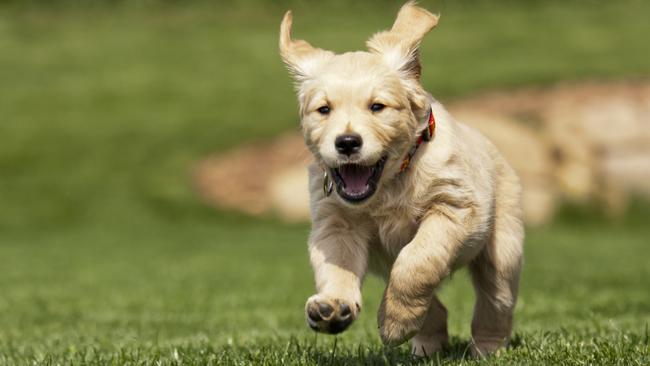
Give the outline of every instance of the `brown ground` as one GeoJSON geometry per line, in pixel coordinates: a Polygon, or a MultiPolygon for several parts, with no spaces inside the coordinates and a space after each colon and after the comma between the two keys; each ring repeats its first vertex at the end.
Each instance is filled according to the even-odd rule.
{"type": "MultiPolygon", "coordinates": [[[[558,202],[565,199],[581,202],[596,200],[604,202],[613,214],[621,212],[625,207],[630,192],[650,195],[650,82],[592,83],[562,84],[549,88],[528,88],[511,91],[496,91],[446,104],[456,119],[478,129],[494,142],[520,175],[524,186],[524,206],[528,222],[533,224],[542,223],[551,218],[558,202]]],[[[310,158],[299,133],[288,133],[273,140],[254,143],[200,161],[194,171],[194,180],[198,193],[209,204],[238,210],[251,214],[277,213],[290,220],[307,220],[309,215],[306,173],[304,169],[310,158]]]]}
{"type": "Polygon", "coordinates": [[[305,146],[301,135],[297,133],[288,133],[269,141],[261,141],[240,147],[236,149],[209,157],[199,162],[194,171],[194,179],[198,192],[205,201],[211,204],[236,209],[251,214],[261,214],[269,211],[271,200],[269,193],[269,184],[276,175],[293,166],[306,166],[310,160],[310,156],[305,146]]]}

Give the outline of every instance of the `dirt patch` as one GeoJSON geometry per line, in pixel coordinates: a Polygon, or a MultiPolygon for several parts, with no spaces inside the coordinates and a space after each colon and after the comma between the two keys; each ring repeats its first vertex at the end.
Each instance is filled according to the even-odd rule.
{"type": "MultiPolygon", "coordinates": [[[[650,83],[640,82],[561,84],[548,88],[528,88],[517,90],[492,92],[446,104],[454,117],[459,121],[475,127],[493,141],[519,174],[524,186],[524,207],[528,223],[535,224],[546,222],[551,218],[558,203],[563,200],[582,202],[597,200],[602,201],[613,215],[624,211],[630,193],[650,195],[650,83]]],[[[273,140],[250,144],[205,159],[196,165],[194,177],[197,190],[206,202],[213,205],[235,209],[254,215],[274,212],[290,220],[307,220],[309,216],[306,166],[311,158],[299,133],[288,133],[273,140]]]]}
{"type": "Polygon", "coordinates": [[[289,133],[280,136],[270,141],[261,141],[242,146],[233,150],[206,158],[197,165],[194,171],[194,182],[201,197],[209,203],[214,205],[237,209],[249,214],[262,214],[272,209],[271,204],[270,183],[278,176],[295,167],[306,167],[310,160],[310,155],[305,146],[302,136],[297,133],[289,133]]]}

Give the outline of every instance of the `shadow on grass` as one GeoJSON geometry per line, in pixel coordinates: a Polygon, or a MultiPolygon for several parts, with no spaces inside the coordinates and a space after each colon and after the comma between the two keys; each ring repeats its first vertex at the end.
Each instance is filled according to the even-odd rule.
{"type": "MultiPolygon", "coordinates": [[[[356,349],[337,350],[338,340],[334,339],[331,349],[325,350],[323,345],[318,345],[314,342],[302,350],[306,362],[321,365],[430,365],[454,364],[465,361],[480,361],[471,355],[470,351],[471,341],[452,336],[449,346],[442,351],[425,358],[412,355],[410,347],[404,346],[394,348],[384,347],[380,345],[366,346],[359,345],[356,349]]],[[[522,345],[522,337],[518,334],[514,334],[507,349],[516,349],[522,345]]],[[[293,339],[288,343],[297,347],[297,351],[301,352],[299,340],[293,339]]]]}
{"type": "MultiPolygon", "coordinates": [[[[290,339],[287,349],[293,348],[294,354],[300,355],[301,360],[308,364],[330,365],[432,365],[447,364],[451,362],[465,360],[475,360],[470,353],[470,341],[452,337],[450,346],[439,352],[425,358],[412,355],[410,347],[404,346],[392,348],[379,345],[360,345],[355,349],[338,349],[338,338],[334,339],[330,348],[322,344],[318,345],[316,341],[306,345],[295,339],[290,339]]],[[[511,347],[515,347],[519,344],[518,337],[514,338],[511,347]]]]}

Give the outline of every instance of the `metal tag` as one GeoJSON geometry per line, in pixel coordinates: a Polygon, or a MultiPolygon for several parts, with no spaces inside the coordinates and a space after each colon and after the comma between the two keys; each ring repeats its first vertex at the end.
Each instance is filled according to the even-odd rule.
{"type": "Polygon", "coordinates": [[[323,178],[323,191],[326,197],[330,196],[333,190],[333,184],[332,180],[330,180],[329,176],[325,170],[323,178]]]}

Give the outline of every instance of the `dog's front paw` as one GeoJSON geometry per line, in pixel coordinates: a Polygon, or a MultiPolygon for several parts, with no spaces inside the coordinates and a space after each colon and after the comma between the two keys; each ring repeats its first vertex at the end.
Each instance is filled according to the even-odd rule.
{"type": "Polygon", "coordinates": [[[305,310],[308,325],[314,330],[318,332],[333,334],[337,334],[347,329],[352,322],[357,318],[361,306],[357,303],[351,304],[343,300],[320,295],[314,295],[308,299],[305,310]]]}
{"type": "Polygon", "coordinates": [[[426,316],[427,306],[422,304],[415,304],[402,301],[387,289],[379,309],[378,318],[380,336],[384,344],[390,346],[396,346],[401,344],[414,336],[421,329],[426,316]]]}

